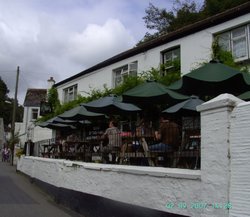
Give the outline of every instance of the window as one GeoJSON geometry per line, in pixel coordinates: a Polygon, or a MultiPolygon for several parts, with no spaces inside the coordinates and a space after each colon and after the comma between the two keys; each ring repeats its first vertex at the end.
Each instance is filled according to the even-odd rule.
{"type": "Polygon", "coordinates": [[[64,94],[64,103],[75,100],[77,97],[77,85],[73,85],[75,86],[72,86],[63,90],[64,94]]]}
{"type": "Polygon", "coordinates": [[[166,63],[170,63],[176,60],[180,59],[180,48],[176,48],[174,49],[173,49],[162,52],[163,60],[164,65],[166,63]]]}
{"type": "Polygon", "coordinates": [[[165,65],[165,69],[162,73],[162,75],[166,75],[164,74],[172,71],[176,71],[180,70],[180,47],[175,47],[175,48],[167,50],[162,52],[162,59],[161,63],[165,65]]]}
{"type": "Polygon", "coordinates": [[[219,44],[223,49],[227,51],[231,51],[233,56],[237,62],[238,61],[249,59],[250,41],[250,25],[245,25],[231,30],[218,35],[218,40],[219,44]]]}
{"type": "Polygon", "coordinates": [[[32,109],[31,119],[34,120],[36,120],[38,117],[38,109],[32,109]]]}
{"type": "Polygon", "coordinates": [[[118,68],[113,70],[114,81],[114,85],[115,87],[122,83],[125,77],[126,78],[128,76],[136,76],[137,74],[138,66],[138,62],[136,61],[134,62],[133,62],[118,68]]]}

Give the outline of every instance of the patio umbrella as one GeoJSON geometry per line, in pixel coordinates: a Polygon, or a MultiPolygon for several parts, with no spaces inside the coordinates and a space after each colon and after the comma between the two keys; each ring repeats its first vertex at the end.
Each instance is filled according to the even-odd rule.
{"type": "Polygon", "coordinates": [[[62,124],[58,123],[52,123],[44,122],[37,125],[44,128],[45,127],[51,129],[75,129],[77,128],[71,125],[62,124]]]}
{"type": "Polygon", "coordinates": [[[83,124],[90,124],[92,123],[88,120],[72,120],[64,119],[59,117],[56,117],[55,121],[54,119],[54,123],[69,124],[77,125],[81,124],[85,125],[83,124]]]}
{"type": "Polygon", "coordinates": [[[123,101],[126,102],[131,102],[135,103],[144,104],[150,103],[150,104],[154,103],[158,103],[158,104],[164,101],[169,102],[173,102],[188,99],[189,97],[176,92],[169,89],[164,85],[158,82],[154,81],[146,81],[146,82],[131,89],[122,94],[123,101]]]}
{"type": "Polygon", "coordinates": [[[44,128],[44,127],[52,129],[75,129],[77,128],[70,124],[72,124],[72,123],[68,121],[64,121],[64,120],[58,117],[53,117],[55,118],[52,118],[44,122],[40,123],[36,123],[36,125],[44,128]],[[57,122],[60,121],[61,121],[61,123],[57,122]]]}
{"type": "Polygon", "coordinates": [[[191,96],[189,99],[172,106],[168,108],[161,112],[164,113],[173,114],[188,115],[195,115],[197,112],[196,107],[201,104],[205,102],[204,101],[200,99],[196,96],[191,96]]]}
{"type": "Polygon", "coordinates": [[[101,118],[104,117],[104,114],[96,113],[88,111],[84,106],[80,105],[74,108],[67,111],[60,115],[59,116],[60,118],[70,120],[77,120],[77,121],[89,119],[101,118]]]}
{"type": "Polygon", "coordinates": [[[90,102],[85,104],[80,104],[82,105],[88,109],[90,111],[95,112],[99,112],[107,114],[112,114],[131,113],[141,111],[141,109],[135,105],[130,103],[123,103],[120,98],[114,95],[110,95],[112,96],[107,96],[90,102]]]}
{"type": "Polygon", "coordinates": [[[183,93],[190,95],[194,94],[199,96],[202,98],[205,96],[216,96],[222,93],[229,93],[237,95],[245,91],[249,90],[250,86],[250,76],[226,65],[218,62],[219,61],[210,61],[210,62],[196,69],[185,75],[178,81],[169,86],[168,88],[183,93]]]}
{"type": "Polygon", "coordinates": [[[248,101],[250,100],[250,91],[247,91],[237,96],[239,98],[243,100],[248,101]]]}

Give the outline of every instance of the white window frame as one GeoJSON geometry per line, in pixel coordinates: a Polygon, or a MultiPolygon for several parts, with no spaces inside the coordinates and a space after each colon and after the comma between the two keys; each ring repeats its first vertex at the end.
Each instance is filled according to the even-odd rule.
{"type": "MultiPolygon", "coordinates": [[[[162,60],[162,64],[164,64],[168,62],[173,62],[175,60],[180,59],[180,46],[176,47],[173,47],[167,50],[165,50],[161,52],[162,60]],[[167,54],[169,54],[169,58],[167,58],[167,54]],[[176,54],[177,52],[177,56],[176,54]]],[[[173,68],[173,65],[170,65],[170,66],[166,68],[169,69],[173,68]]]]}
{"type": "Polygon", "coordinates": [[[31,111],[31,120],[34,121],[38,119],[39,111],[40,110],[36,108],[32,108],[31,111]]]}
{"type": "Polygon", "coordinates": [[[67,88],[63,89],[63,100],[64,98],[63,102],[65,103],[75,100],[77,97],[77,84],[76,84],[74,85],[73,85],[67,88]]]}
{"type": "Polygon", "coordinates": [[[128,64],[126,64],[118,68],[114,69],[113,70],[113,86],[115,87],[119,85],[123,82],[125,77],[130,76],[136,76],[138,71],[138,61],[135,61],[128,64]]]}
{"type": "Polygon", "coordinates": [[[232,54],[236,62],[250,59],[250,24],[248,24],[246,25],[231,29],[228,31],[224,32],[220,34],[217,34],[219,38],[219,45],[220,45],[226,50],[232,52],[232,54]],[[241,48],[244,52],[245,49],[245,54],[246,55],[242,56],[237,55],[237,51],[239,54],[240,50],[241,48]],[[244,29],[243,34],[235,35],[236,31],[242,29],[244,29]],[[244,40],[244,45],[240,47],[240,41],[240,40],[244,40]],[[236,46],[237,46],[240,48],[237,50],[235,50],[236,46]]]}

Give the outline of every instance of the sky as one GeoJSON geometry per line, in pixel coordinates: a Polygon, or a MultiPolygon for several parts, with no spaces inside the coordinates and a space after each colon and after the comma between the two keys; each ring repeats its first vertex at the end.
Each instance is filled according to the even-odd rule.
{"type": "Polygon", "coordinates": [[[150,2],[157,7],[171,10],[174,0],[65,0],[0,0],[0,76],[7,86],[9,90],[9,97],[14,98],[17,66],[20,70],[18,86],[18,100],[19,104],[23,104],[25,95],[28,88],[47,88],[47,80],[52,76],[57,83],[86,69],[115,55],[134,47],[137,42],[142,39],[147,31],[143,18],[146,15],[145,10],[149,5],[150,2]]]}

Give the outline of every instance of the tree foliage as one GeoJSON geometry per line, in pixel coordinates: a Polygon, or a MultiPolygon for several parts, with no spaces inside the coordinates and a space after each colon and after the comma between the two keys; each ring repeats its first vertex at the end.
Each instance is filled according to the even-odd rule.
{"type": "Polygon", "coordinates": [[[242,4],[248,2],[248,0],[205,0],[202,6],[200,6],[193,0],[175,0],[172,9],[168,11],[163,8],[159,8],[150,3],[148,7],[145,11],[146,15],[143,18],[144,21],[148,30],[152,32],[152,33],[147,32],[143,38],[143,39],[139,41],[137,45],[146,42],[159,36],[159,35],[166,34],[184,27],[188,25],[206,18],[213,15],[217,14],[226,10],[242,4]]]}
{"type": "Polygon", "coordinates": [[[143,18],[145,22],[146,26],[149,30],[155,30],[160,33],[167,31],[167,30],[174,18],[174,16],[173,12],[167,12],[166,9],[160,9],[156,7],[151,3],[149,3],[149,7],[145,10],[146,14],[145,18],[144,16],[143,18]]]}
{"type": "Polygon", "coordinates": [[[58,93],[56,88],[54,87],[53,87],[49,89],[48,94],[48,103],[52,106],[52,110],[56,110],[59,106],[60,108],[60,102],[58,98],[58,93]]]}
{"type": "MultiPolygon", "coordinates": [[[[8,95],[9,91],[7,86],[5,82],[0,78],[0,117],[2,117],[4,121],[5,129],[12,121],[12,114],[13,110],[14,100],[13,98],[9,98],[8,95]]],[[[22,121],[23,113],[23,106],[18,105],[18,101],[17,103],[16,114],[16,121],[18,122],[22,121]]]]}
{"type": "Polygon", "coordinates": [[[147,71],[142,73],[141,76],[143,81],[148,80],[155,80],[167,86],[176,81],[179,79],[180,79],[180,60],[177,59],[177,60],[162,64],[157,68],[152,67],[151,69],[147,71]]]}
{"type": "Polygon", "coordinates": [[[228,9],[235,7],[244,3],[249,2],[249,0],[214,0],[205,0],[204,3],[203,8],[201,12],[204,17],[206,17],[214,15],[222,12],[228,9]]]}

